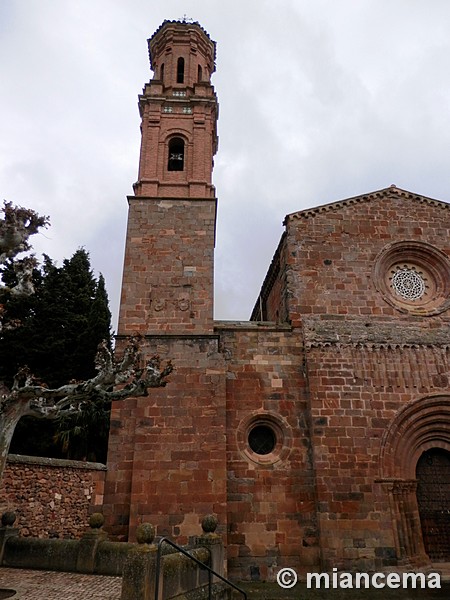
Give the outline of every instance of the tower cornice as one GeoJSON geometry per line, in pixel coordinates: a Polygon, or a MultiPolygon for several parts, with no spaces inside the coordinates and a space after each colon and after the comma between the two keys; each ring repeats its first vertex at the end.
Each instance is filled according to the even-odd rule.
{"type": "Polygon", "coordinates": [[[176,31],[183,31],[186,33],[199,35],[199,41],[204,43],[206,49],[206,43],[209,47],[208,50],[210,51],[212,59],[212,69],[211,73],[215,71],[216,51],[216,42],[211,39],[207,31],[196,21],[191,22],[183,20],[165,20],[148,40],[149,57],[151,69],[155,70],[153,58],[159,44],[166,46],[168,41],[172,41],[170,36],[176,31]]]}

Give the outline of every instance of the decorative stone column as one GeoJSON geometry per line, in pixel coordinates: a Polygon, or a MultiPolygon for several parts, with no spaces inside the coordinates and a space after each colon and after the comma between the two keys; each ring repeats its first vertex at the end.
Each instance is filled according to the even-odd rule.
{"type": "Polygon", "coordinates": [[[388,487],[393,523],[394,536],[399,566],[416,567],[428,565],[431,562],[425,552],[421,530],[420,518],[418,509],[416,493],[417,487],[417,480],[402,480],[398,479],[389,481],[388,487]]]}

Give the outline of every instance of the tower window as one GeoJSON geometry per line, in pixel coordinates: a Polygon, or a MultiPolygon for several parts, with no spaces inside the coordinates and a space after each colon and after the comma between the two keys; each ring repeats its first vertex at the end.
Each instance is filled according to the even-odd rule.
{"type": "Polygon", "coordinates": [[[177,63],[177,83],[184,83],[184,70],[185,62],[183,57],[179,57],[177,63]]]}
{"type": "Polygon", "coordinates": [[[160,68],[160,78],[161,82],[164,82],[164,63],[163,63],[160,68]]]}
{"type": "Polygon", "coordinates": [[[198,82],[201,82],[203,78],[202,69],[202,68],[199,64],[198,67],[198,82]]]}
{"type": "Polygon", "coordinates": [[[184,140],[177,137],[173,138],[169,141],[168,154],[168,171],[184,171],[184,157],[185,147],[184,140]]]}

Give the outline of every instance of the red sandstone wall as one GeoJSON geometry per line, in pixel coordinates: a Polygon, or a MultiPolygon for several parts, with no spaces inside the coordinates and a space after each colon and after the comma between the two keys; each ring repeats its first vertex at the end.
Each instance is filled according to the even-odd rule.
{"type": "Polygon", "coordinates": [[[287,227],[287,238],[288,254],[293,260],[290,264],[289,303],[290,317],[294,323],[300,323],[304,316],[312,315],[321,316],[328,315],[384,317],[400,320],[409,319],[408,313],[403,314],[383,300],[376,288],[373,276],[373,270],[376,257],[389,243],[407,240],[426,241],[450,256],[450,223],[449,212],[441,207],[393,193],[389,196],[377,198],[321,211],[309,217],[290,217],[287,227]]]}
{"type": "Polygon", "coordinates": [[[176,367],[166,388],[151,390],[147,398],[132,399],[113,405],[108,458],[108,476],[105,489],[105,514],[107,531],[116,536],[133,540],[136,526],[144,520],[156,525],[158,535],[167,535],[183,543],[192,535],[201,533],[200,521],[205,514],[214,513],[219,517],[220,531],[226,531],[226,462],[225,385],[223,358],[218,352],[218,340],[216,335],[207,337],[197,336],[149,338],[146,352],[150,355],[156,353],[163,359],[171,359],[176,367]]]}
{"type": "Polygon", "coordinates": [[[289,322],[287,291],[287,281],[286,276],[289,271],[289,258],[287,255],[286,237],[283,236],[271,267],[272,272],[267,282],[268,286],[263,292],[264,300],[264,309],[263,320],[272,321],[278,323],[285,323],[289,322]]]}
{"type": "MultiPolygon", "coordinates": [[[[321,544],[326,567],[351,568],[363,571],[389,566],[391,559],[395,557],[395,531],[387,489],[381,482],[383,471],[382,455],[384,436],[399,410],[410,402],[444,391],[448,392],[448,385],[438,376],[442,369],[448,369],[448,351],[438,352],[429,347],[342,347],[338,349],[329,345],[324,347],[313,347],[308,352],[308,369],[310,386],[314,452],[320,515],[321,544]]],[[[408,465],[409,469],[400,474],[400,478],[410,480],[415,477],[415,465],[408,465]]],[[[404,457],[396,456],[393,460],[403,467],[404,457]]],[[[409,431],[404,431],[401,435],[406,437],[409,431]]]]}
{"type": "Polygon", "coordinates": [[[318,564],[318,534],[315,517],[314,487],[310,451],[302,339],[287,328],[277,329],[248,324],[233,328],[225,323],[220,326],[222,350],[227,362],[227,395],[228,519],[229,529],[227,553],[229,573],[236,578],[273,579],[280,566],[289,566],[304,572],[309,566],[318,564]],[[258,457],[248,449],[248,430],[260,420],[275,426],[280,443],[272,455],[258,457]]]}
{"type": "MultiPolygon", "coordinates": [[[[337,568],[365,571],[394,565],[396,560],[411,559],[423,552],[414,485],[415,462],[392,470],[398,478],[397,488],[380,482],[382,476],[383,439],[396,416],[409,403],[437,393],[448,394],[449,313],[444,300],[448,295],[448,275],[443,276],[441,294],[428,312],[418,304],[402,305],[394,295],[379,290],[383,269],[376,261],[386,247],[404,241],[418,245],[426,243],[434,247],[429,264],[430,272],[435,268],[435,255],[450,255],[450,221],[447,207],[393,191],[370,199],[322,209],[312,214],[289,218],[287,234],[288,256],[295,257],[288,274],[290,315],[294,324],[301,325],[305,340],[315,468],[316,473],[322,561],[324,569],[337,568]],[[433,306],[441,309],[433,313],[433,306]]],[[[431,429],[430,434],[411,442],[411,461],[416,461],[423,450],[441,444],[442,434],[431,429]]],[[[448,428],[448,408],[446,420],[440,432],[448,428]]],[[[410,432],[406,428],[400,434],[406,438],[410,432]]]]}
{"type": "Polygon", "coordinates": [[[13,510],[17,516],[15,526],[19,528],[21,536],[73,538],[79,538],[86,530],[90,513],[102,511],[105,471],[105,466],[97,464],[63,460],[18,456],[10,456],[0,488],[0,511],[13,510]]]}
{"type": "Polygon", "coordinates": [[[131,198],[119,323],[119,335],[133,335],[137,332],[144,334],[157,332],[208,333],[212,331],[213,306],[213,262],[215,227],[215,201],[208,200],[194,201],[131,198]]]}

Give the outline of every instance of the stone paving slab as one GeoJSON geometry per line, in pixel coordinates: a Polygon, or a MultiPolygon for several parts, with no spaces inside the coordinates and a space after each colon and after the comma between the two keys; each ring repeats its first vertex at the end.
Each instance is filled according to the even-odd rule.
{"type": "Polygon", "coordinates": [[[87,575],[75,573],[64,573],[52,571],[43,571],[7,568],[1,567],[0,572],[0,588],[12,588],[18,592],[11,600],[120,600],[122,578],[97,575],[87,575]]]}

